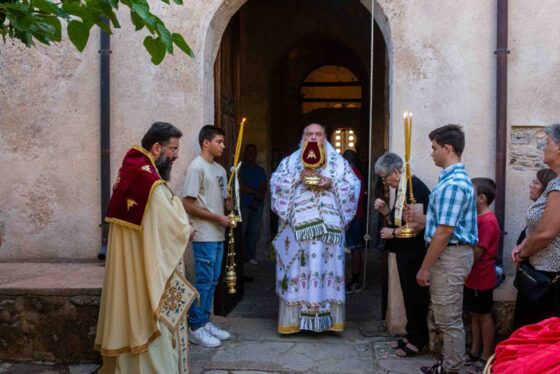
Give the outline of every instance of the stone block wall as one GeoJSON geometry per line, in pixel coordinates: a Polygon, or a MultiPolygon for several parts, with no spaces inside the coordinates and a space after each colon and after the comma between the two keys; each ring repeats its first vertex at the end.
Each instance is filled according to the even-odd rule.
{"type": "Polygon", "coordinates": [[[67,363],[101,362],[100,355],[93,348],[95,336],[100,295],[53,296],[49,295],[0,295],[0,361],[25,361],[67,363]]]}

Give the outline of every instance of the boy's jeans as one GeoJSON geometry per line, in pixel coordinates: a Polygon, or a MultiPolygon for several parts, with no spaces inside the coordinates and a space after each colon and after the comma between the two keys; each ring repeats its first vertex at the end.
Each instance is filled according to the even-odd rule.
{"type": "Polygon", "coordinates": [[[195,263],[195,281],[194,285],[200,295],[200,306],[195,300],[190,309],[188,323],[192,330],[198,329],[208,323],[212,307],[215,290],[217,284],[220,276],[223,253],[224,242],[193,242],[192,246],[195,263]]]}
{"type": "Polygon", "coordinates": [[[472,268],[474,256],[472,247],[467,245],[449,245],[442,253],[431,269],[430,280],[430,286],[432,306],[435,321],[443,333],[443,366],[446,371],[458,372],[464,361],[465,349],[465,334],[462,317],[464,283],[472,268]]]}

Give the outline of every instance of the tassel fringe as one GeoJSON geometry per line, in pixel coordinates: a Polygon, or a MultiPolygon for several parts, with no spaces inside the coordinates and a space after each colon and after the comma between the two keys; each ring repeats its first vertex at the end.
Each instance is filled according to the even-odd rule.
{"type": "Polygon", "coordinates": [[[330,313],[319,313],[313,314],[305,313],[301,313],[300,320],[300,329],[312,331],[317,332],[321,332],[327,330],[333,326],[333,320],[330,313]]]}

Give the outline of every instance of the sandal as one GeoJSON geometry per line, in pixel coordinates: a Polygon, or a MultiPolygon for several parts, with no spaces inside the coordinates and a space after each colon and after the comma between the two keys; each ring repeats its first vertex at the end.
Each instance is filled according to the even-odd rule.
{"type": "Polygon", "coordinates": [[[470,364],[466,366],[466,372],[469,374],[483,374],[486,364],[486,360],[485,360],[481,358],[479,360],[470,364]]]}
{"type": "Polygon", "coordinates": [[[467,352],[468,359],[467,357],[466,363],[467,365],[475,362],[479,361],[481,357],[480,358],[480,353],[473,353],[469,351],[470,352],[467,352]]]}
{"type": "Polygon", "coordinates": [[[417,347],[410,343],[409,343],[399,348],[401,349],[397,350],[396,355],[401,358],[410,357],[416,356],[420,354],[420,350],[417,347]],[[417,349],[416,351],[411,348],[412,347],[413,347],[417,349]]]}
{"type": "Polygon", "coordinates": [[[406,337],[402,337],[404,338],[399,338],[396,342],[392,342],[390,345],[392,349],[400,349],[408,344],[408,339],[407,341],[406,337]]]}

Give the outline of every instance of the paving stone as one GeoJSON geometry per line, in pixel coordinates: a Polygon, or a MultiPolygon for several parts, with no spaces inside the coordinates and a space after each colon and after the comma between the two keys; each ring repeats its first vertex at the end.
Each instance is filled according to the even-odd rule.
{"type": "Polygon", "coordinates": [[[31,364],[15,364],[2,373],[9,374],[68,374],[68,370],[65,366],[61,365],[57,365],[31,364]]]}
{"type": "Polygon", "coordinates": [[[70,365],[68,369],[69,369],[69,374],[91,374],[95,372],[99,367],[100,369],[100,365],[96,364],[83,364],[81,365],[70,365]]]}

